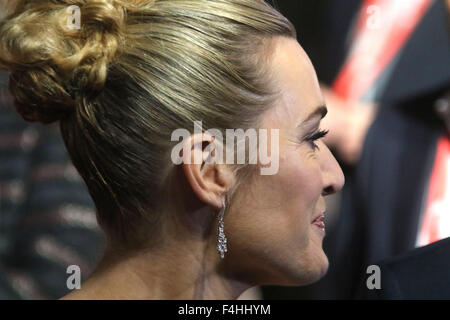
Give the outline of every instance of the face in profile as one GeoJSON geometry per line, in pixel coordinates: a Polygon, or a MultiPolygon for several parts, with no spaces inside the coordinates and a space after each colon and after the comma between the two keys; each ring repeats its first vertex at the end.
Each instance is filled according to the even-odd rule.
{"type": "MultiPolygon", "coordinates": [[[[320,140],[320,121],[326,112],[313,66],[295,39],[278,38],[271,43],[273,51],[270,61],[271,78],[280,96],[267,112],[251,109],[265,100],[263,87],[267,82],[254,80],[259,70],[246,61],[236,62],[241,56],[255,58],[246,37],[264,37],[268,34],[296,37],[291,24],[262,0],[218,1],[205,2],[187,1],[151,1],[135,1],[87,1],[83,2],[81,30],[63,31],[59,13],[67,14],[62,1],[15,1],[17,7],[6,24],[0,26],[0,46],[0,67],[11,70],[10,88],[16,99],[16,107],[26,120],[47,123],[59,121],[64,141],[74,163],[87,185],[94,201],[100,224],[108,235],[108,249],[100,265],[80,291],[75,291],[70,298],[194,298],[233,297],[249,284],[303,285],[319,279],[327,270],[328,262],[321,246],[325,233],[321,220],[326,209],[324,196],[340,189],[344,182],[341,170],[326,146],[320,140]],[[226,260],[220,260],[212,243],[217,237],[212,231],[213,209],[217,209],[232,180],[226,166],[185,163],[182,168],[164,163],[171,130],[198,118],[222,128],[250,122],[262,112],[258,129],[279,130],[277,174],[271,175],[256,174],[239,187],[226,211],[225,228],[229,246],[226,260]]],[[[204,151],[193,139],[188,139],[196,155],[204,151]]]]}
{"type": "Polygon", "coordinates": [[[274,175],[259,175],[258,173],[237,192],[229,209],[225,221],[229,245],[228,263],[233,270],[239,270],[239,276],[261,284],[304,285],[314,282],[326,273],[328,266],[328,260],[322,248],[322,242],[326,232],[321,222],[326,209],[325,196],[341,189],[344,183],[343,173],[335,159],[324,143],[318,139],[322,136],[320,122],[326,111],[314,69],[308,57],[295,39],[280,38],[274,41],[275,45],[271,63],[272,75],[281,94],[275,106],[263,115],[261,127],[265,129],[279,129],[279,172],[274,175]]]}

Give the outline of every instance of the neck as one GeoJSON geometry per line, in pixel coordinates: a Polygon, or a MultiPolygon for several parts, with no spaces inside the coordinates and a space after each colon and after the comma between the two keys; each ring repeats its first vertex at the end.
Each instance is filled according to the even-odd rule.
{"type": "Polygon", "coordinates": [[[100,265],[88,280],[82,285],[80,290],[76,290],[64,298],[71,299],[203,299],[218,299],[223,300],[236,299],[252,285],[235,279],[227,272],[225,260],[220,259],[215,249],[215,242],[207,242],[196,239],[188,240],[184,239],[179,241],[174,240],[171,244],[167,244],[157,250],[153,250],[132,254],[126,257],[117,257],[109,249],[100,265]]]}

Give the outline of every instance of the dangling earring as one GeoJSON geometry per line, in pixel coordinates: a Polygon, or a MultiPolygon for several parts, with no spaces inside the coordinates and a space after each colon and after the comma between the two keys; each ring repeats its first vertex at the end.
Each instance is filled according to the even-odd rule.
{"type": "Polygon", "coordinates": [[[219,214],[219,218],[218,237],[218,243],[217,248],[221,258],[223,259],[225,254],[227,251],[227,241],[226,237],[224,233],[224,225],[223,218],[225,211],[226,208],[225,201],[223,201],[223,206],[219,214]]]}

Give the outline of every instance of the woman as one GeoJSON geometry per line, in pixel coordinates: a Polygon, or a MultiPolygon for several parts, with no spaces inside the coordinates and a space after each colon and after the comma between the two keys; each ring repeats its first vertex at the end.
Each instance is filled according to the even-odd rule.
{"type": "MultiPolygon", "coordinates": [[[[325,145],[317,140],[326,134],[318,128],[326,111],[312,64],[296,40],[295,30],[289,21],[262,0],[60,1],[19,2],[0,26],[0,66],[10,72],[10,87],[17,109],[26,120],[47,123],[59,121],[65,143],[74,164],[84,179],[97,208],[97,218],[108,239],[108,248],[100,265],[89,279],[65,299],[234,299],[250,287],[263,284],[304,285],[318,280],[327,271],[328,261],[323,251],[325,196],[341,189],[344,182],[342,171],[325,145]],[[274,142],[279,148],[279,167],[276,174],[262,175],[258,169],[266,165],[260,162],[250,165],[248,153],[245,163],[224,164],[207,160],[214,140],[207,134],[194,134],[194,121],[202,121],[202,130],[217,128],[222,131],[233,128],[279,130],[279,139],[274,142]],[[181,127],[193,134],[183,142],[193,159],[200,156],[201,162],[186,161],[176,165],[171,159],[171,152],[177,142],[171,139],[172,133],[181,127]],[[77,8],[69,5],[78,5],[81,19],[80,28],[74,28],[77,8]]],[[[272,150],[269,145],[260,142],[257,147],[272,150]]]]}

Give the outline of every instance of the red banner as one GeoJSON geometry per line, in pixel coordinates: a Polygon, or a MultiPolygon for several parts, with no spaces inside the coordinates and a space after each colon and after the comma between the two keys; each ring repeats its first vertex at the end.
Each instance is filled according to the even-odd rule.
{"type": "Polygon", "coordinates": [[[364,0],[356,25],[356,30],[352,44],[351,50],[346,62],[335,80],[333,87],[334,91],[344,99],[359,100],[371,87],[383,71],[390,63],[404,45],[431,4],[433,0],[410,0],[406,1],[380,0],[364,0]]]}

